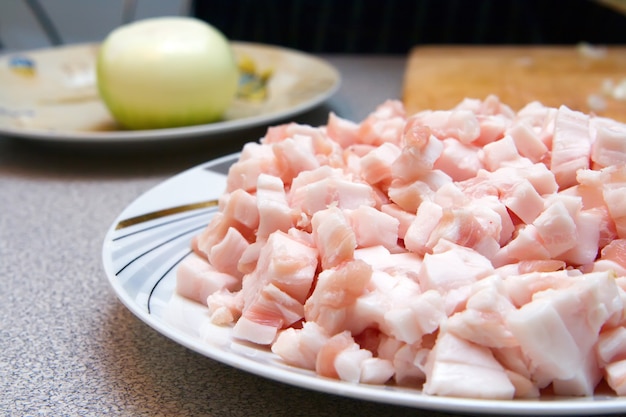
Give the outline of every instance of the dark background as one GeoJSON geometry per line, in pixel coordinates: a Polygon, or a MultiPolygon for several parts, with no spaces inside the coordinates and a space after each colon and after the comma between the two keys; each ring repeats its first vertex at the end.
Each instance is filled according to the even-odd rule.
{"type": "Polygon", "coordinates": [[[582,42],[594,44],[611,44],[626,43],[626,16],[598,2],[589,0],[243,0],[217,1],[195,0],[192,13],[221,30],[229,39],[274,44],[316,53],[407,53],[414,45],[427,44],[576,44],[582,42]]]}

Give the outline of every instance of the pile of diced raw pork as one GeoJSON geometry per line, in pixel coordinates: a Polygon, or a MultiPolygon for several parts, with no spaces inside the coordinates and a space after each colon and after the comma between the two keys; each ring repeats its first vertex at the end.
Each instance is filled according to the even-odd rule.
{"type": "Polygon", "coordinates": [[[177,273],[177,293],[207,305],[213,324],[232,325],[235,338],[267,346],[288,365],[312,370],[321,376],[368,384],[390,384],[420,388],[425,394],[490,399],[535,398],[545,395],[592,396],[600,383],[626,396],[626,125],[613,120],[533,102],[516,112],[493,95],[483,99],[466,99],[450,110],[430,110],[407,116],[401,102],[388,100],[358,124],[330,114],[326,126],[315,127],[293,123],[269,128],[262,140],[244,145],[239,161],[231,166],[218,212],[193,243],[193,254],[182,262],[177,273]]]}

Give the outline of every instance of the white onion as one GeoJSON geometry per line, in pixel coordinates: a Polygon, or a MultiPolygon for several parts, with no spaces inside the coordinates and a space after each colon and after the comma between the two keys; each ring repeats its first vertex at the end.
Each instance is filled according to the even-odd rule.
{"type": "Polygon", "coordinates": [[[212,26],[197,19],[184,17],[165,17],[141,20],[118,28],[111,32],[101,45],[97,60],[97,79],[100,96],[117,122],[127,129],[147,129],[173,127],[207,123],[219,120],[235,96],[238,82],[238,70],[231,47],[224,35],[212,26]]]}

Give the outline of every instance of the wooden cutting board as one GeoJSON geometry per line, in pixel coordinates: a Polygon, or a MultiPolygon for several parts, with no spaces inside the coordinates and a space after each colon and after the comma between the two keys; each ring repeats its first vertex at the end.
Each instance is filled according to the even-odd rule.
{"type": "Polygon", "coordinates": [[[578,46],[544,46],[538,47],[518,46],[418,46],[410,51],[403,86],[403,101],[409,114],[426,109],[449,109],[466,97],[482,99],[493,93],[516,111],[531,101],[537,100],[548,106],[558,107],[563,104],[573,109],[608,117],[626,122],[626,86],[621,100],[614,99],[603,92],[603,84],[612,81],[615,86],[626,79],[626,46],[598,47],[583,49],[578,46]],[[604,103],[604,110],[597,102],[604,103]]]}

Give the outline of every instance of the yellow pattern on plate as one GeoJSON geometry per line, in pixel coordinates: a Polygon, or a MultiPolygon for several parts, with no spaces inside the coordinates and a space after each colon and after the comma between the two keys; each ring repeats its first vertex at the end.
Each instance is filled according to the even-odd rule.
{"type": "Polygon", "coordinates": [[[231,42],[236,58],[244,57],[253,60],[258,69],[271,68],[272,75],[267,82],[267,96],[265,100],[236,100],[220,122],[179,128],[135,131],[120,130],[99,98],[96,85],[95,62],[99,44],[82,44],[10,54],[0,57],[0,134],[44,140],[100,142],[173,139],[179,137],[206,136],[270,123],[310,109],[328,99],[339,88],[340,76],[337,70],[324,60],[298,51],[274,46],[240,42],[231,42]],[[31,60],[34,66],[32,75],[27,77],[12,67],[11,62],[17,58],[31,60]]]}

